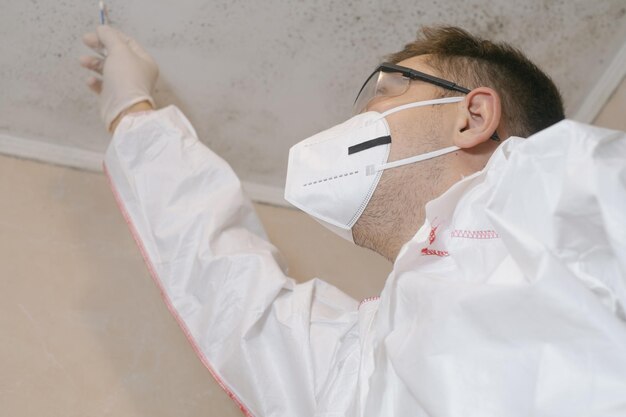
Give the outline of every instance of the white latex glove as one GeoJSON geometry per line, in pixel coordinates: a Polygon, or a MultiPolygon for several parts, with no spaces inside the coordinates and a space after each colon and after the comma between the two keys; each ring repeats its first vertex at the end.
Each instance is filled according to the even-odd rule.
{"type": "Polygon", "coordinates": [[[107,130],[111,132],[111,123],[125,110],[134,104],[144,101],[148,101],[154,109],[155,104],[151,95],[158,77],[158,67],[152,58],[135,40],[118,30],[106,25],[97,26],[96,33],[88,33],[83,36],[83,42],[100,55],[96,56],[80,56],[81,65],[100,74],[103,78],[93,76],[88,79],[87,83],[92,90],[100,95],[101,116],[105,123],[107,130]]]}

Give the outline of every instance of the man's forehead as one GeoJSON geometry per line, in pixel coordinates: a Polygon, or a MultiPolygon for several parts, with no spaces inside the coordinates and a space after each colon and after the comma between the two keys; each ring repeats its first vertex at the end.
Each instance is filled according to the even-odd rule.
{"type": "Polygon", "coordinates": [[[430,55],[421,55],[417,56],[411,57],[396,63],[398,65],[410,68],[432,75],[439,76],[436,72],[427,62],[430,55]]]}

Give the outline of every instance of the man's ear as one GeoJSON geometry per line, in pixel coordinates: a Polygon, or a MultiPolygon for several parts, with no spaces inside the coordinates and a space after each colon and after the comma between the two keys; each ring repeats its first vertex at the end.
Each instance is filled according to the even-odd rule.
{"type": "Polygon", "coordinates": [[[459,109],[455,126],[454,143],[461,148],[471,148],[479,145],[489,140],[499,126],[501,117],[501,104],[499,96],[494,89],[486,87],[478,87],[467,94],[464,101],[459,104],[459,109]]]}

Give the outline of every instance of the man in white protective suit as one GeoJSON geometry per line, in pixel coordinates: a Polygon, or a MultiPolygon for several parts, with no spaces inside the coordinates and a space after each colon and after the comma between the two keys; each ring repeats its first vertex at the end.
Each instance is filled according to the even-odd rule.
{"type": "Polygon", "coordinates": [[[85,35],[84,43],[102,54],[81,57],[81,65],[100,74],[87,82],[100,98],[102,116],[113,137],[103,164],[114,194],[164,299],[203,363],[247,416],[349,417],[428,416],[432,417],[575,416],[626,416],[626,134],[565,120],[560,96],[552,81],[516,49],[477,38],[455,27],[424,28],[416,40],[381,64],[365,83],[356,100],[354,118],[294,145],[290,152],[285,198],[343,237],[380,254],[395,263],[379,298],[359,302],[319,279],[298,283],[288,276],[230,166],[200,142],[191,124],[175,105],[157,109],[151,94],[158,75],[157,65],[135,40],[108,26],[98,26],[96,32],[85,35]]]}

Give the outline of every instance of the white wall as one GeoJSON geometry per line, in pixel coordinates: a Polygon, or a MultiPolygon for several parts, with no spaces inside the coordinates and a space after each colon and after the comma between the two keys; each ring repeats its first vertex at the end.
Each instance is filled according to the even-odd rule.
{"type": "MultiPolygon", "coordinates": [[[[0,415],[16,417],[44,416],[143,417],[241,416],[241,412],[215,382],[197,358],[163,302],[145,267],[139,252],[116,206],[104,175],[0,156],[0,309],[0,415]]],[[[302,279],[320,276],[358,298],[377,295],[391,266],[375,254],[352,246],[331,234],[305,215],[294,210],[256,205],[272,240],[282,249],[296,278],[302,279]]]]}

